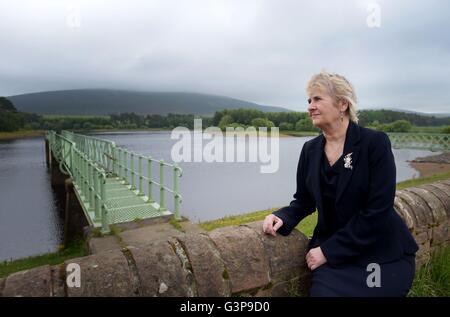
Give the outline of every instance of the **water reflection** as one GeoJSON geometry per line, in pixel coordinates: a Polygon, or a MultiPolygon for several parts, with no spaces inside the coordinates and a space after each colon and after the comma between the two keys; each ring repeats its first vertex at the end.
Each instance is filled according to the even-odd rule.
{"type": "Polygon", "coordinates": [[[54,251],[61,242],[63,225],[62,215],[59,211],[61,206],[56,193],[51,188],[49,175],[45,164],[44,155],[43,138],[8,141],[0,143],[0,260],[12,259],[54,251]]]}

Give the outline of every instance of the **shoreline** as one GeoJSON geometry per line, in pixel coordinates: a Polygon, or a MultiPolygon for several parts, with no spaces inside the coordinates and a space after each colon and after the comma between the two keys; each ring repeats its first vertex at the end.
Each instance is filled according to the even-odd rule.
{"type": "Polygon", "coordinates": [[[42,137],[45,135],[45,131],[41,130],[20,130],[22,131],[4,132],[0,132],[0,141],[4,141],[20,139],[42,137]]]}
{"type": "Polygon", "coordinates": [[[444,153],[422,157],[417,158],[409,162],[410,166],[415,169],[419,172],[419,177],[428,177],[437,174],[448,172],[450,172],[450,152],[444,152],[444,153]]]}
{"type": "MultiPolygon", "coordinates": [[[[102,134],[115,133],[119,134],[122,133],[126,134],[131,133],[162,132],[170,132],[174,129],[165,128],[150,128],[146,129],[104,129],[82,130],[71,130],[76,133],[87,134],[102,134]]],[[[0,141],[12,140],[29,138],[40,137],[45,135],[45,130],[18,130],[20,131],[4,132],[0,132],[0,141]]],[[[279,131],[279,137],[313,137],[318,135],[317,133],[311,132],[279,131]]],[[[236,131],[235,134],[239,135],[243,134],[250,135],[244,131],[236,131]]],[[[263,133],[262,135],[269,137],[271,136],[270,133],[263,133]]],[[[251,136],[258,136],[258,132],[254,133],[250,133],[251,136]]],[[[221,132],[225,134],[225,131],[221,132]]],[[[204,132],[205,129],[201,130],[204,132]]],[[[190,129],[191,132],[194,131],[190,129]]]]}

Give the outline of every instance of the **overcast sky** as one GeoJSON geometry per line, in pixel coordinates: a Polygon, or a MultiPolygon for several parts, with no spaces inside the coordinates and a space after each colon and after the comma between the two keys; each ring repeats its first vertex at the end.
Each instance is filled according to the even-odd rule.
{"type": "Polygon", "coordinates": [[[4,96],[50,90],[89,88],[111,88],[153,91],[184,91],[223,95],[267,105],[280,106],[299,111],[306,111],[305,85],[311,76],[323,69],[345,75],[355,85],[360,108],[389,107],[426,112],[450,112],[450,1],[381,1],[341,1],[227,0],[97,1],[93,0],[79,1],[48,0],[12,1],[0,0],[0,94],[4,96]]]}

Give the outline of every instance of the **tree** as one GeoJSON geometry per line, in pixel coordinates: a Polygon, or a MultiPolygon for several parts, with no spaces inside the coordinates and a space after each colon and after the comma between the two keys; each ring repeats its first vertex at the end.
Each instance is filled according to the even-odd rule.
{"type": "Polygon", "coordinates": [[[233,119],[234,118],[230,115],[226,115],[221,118],[219,123],[219,127],[221,130],[225,130],[227,126],[228,126],[234,122],[233,119]]]}
{"type": "Polygon", "coordinates": [[[13,112],[17,112],[17,110],[11,101],[5,97],[0,97],[0,112],[1,110],[13,112]]]}
{"type": "Polygon", "coordinates": [[[17,110],[11,101],[4,97],[0,97],[0,131],[14,131],[19,129],[23,127],[24,123],[23,118],[21,113],[17,112],[17,110]]]}
{"type": "Polygon", "coordinates": [[[274,123],[266,118],[259,117],[252,120],[250,125],[256,127],[254,128],[264,127],[271,128],[269,127],[274,127],[274,123]]]}

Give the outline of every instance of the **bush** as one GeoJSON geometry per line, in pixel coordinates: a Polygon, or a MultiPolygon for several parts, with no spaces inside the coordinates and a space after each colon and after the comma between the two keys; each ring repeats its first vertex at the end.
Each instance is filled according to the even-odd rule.
{"type": "Polygon", "coordinates": [[[315,128],[312,123],[311,119],[307,118],[305,118],[298,121],[295,126],[295,130],[298,131],[314,131],[315,129],[315,128]]]}
{"type": "Polygon", "coordinates": [[[388,132],[408,132],[410,131],[412,127],[411,123],[405,120],[398,120],[388,124],[380,124],[376,129],[381,131],[388,132]]]}
{"type": "Polygon", "coordinates": [[[390,124],[392,131],[390,132],[408,132],[410,131],[412,126],[411,123],[405,120],[397,120],[390,124]]]}

